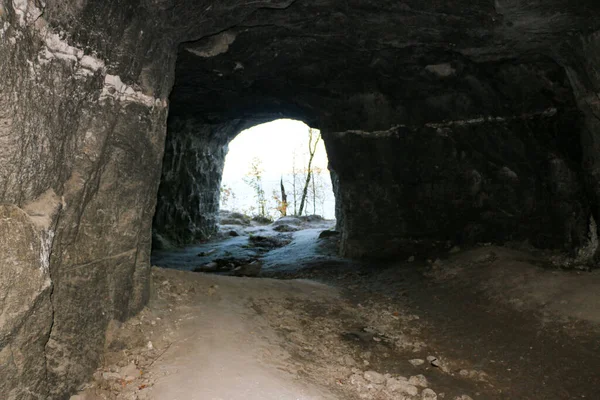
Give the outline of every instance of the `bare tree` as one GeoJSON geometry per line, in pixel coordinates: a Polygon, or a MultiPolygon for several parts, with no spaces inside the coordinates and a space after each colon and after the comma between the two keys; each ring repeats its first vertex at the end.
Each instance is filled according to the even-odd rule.
{"type": "Polygon", "coordinates": [[[297,210],[297,188],[296,184],[297,180],[298,172],[296,169],[296,151],[295,149],[293,153],[292,168],[292,193],[293,197],[294,215],[298,215],[297,210]]]}
{"type": "Polygon", "coordinates": [[[262,176],[263,172],[261,160],[255,157],[250,164],[249,171],[243,179],[243,181],[247,184],[253,189],[255,193],[255,197],[257,204],[258,215],[264,217],[266,216],[266,205],[267,201],[265,197],[265,193],[263,189],[262,176]]]}
{"type": "Polygon", "coordinates": [[[306,178],[302,192],[298,215],[302,215],[305,206],[308,190],[312,175],[312,164],[317,147],[319,140],[320,142],[321,137],[317,130],[309,127],[309,141],[308,145],[309,155],[308,164],[306,170],[306,178]]]}
{"type": "Polygon", "coordinates": [[[321,210],[319,211],[323,212],[324,192],[324,188],[323,175],[322,177],[323,170],[318,167],[314,167],[312,171],[311,186],[310,194],[313,207],[313,215],[317,215],[317,204],[319,203],[321,210]]]}
{"type": "Polygon", "coordinates": [[[313,173],[312,180],[312,184],[313,208],[313,215],[315,215],[317,214],[316,209],[316,191],[315,180],[315,176],[313,173]]]}

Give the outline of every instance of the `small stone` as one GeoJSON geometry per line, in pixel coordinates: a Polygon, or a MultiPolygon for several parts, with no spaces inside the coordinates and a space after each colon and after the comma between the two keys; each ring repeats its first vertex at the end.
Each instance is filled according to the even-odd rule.
{"type": "Polygon", "coordinates": [[[412,359],[408,361],[414,366],[419,366],[424,364],[426,362],[422,359],[412,359]]]}
{"type": "Polygon", "coordinates": [[[421,398],[424,400],[437,400],[437,394],[432,390],[427,388],[422,391],[421,398]]]}
{"type": "Polygon", "coordinates": [[[149,350],[153,350],[154,346],[153,348],[153,345],[151,341],[148,341],[147,345],[147,349],[149,350]]]}
{"type": "Polygon", "coordinates": [[[131,363],[125,367],[123,367],[120,371],[121,378],[128,382],[130,382],[136,379],[140,376],[140,369],[139,371],[134,363],[131,363]]]}
{"type": "Polygon", "coordinates": [[[386,378],[381,374],[375,371],[366,371],[364,374],[364,378],[368,381],[375,384],[382,384],[386,382],[386,378]]]}
{"type": "Polygon", "coordinates": [[[319,234],[319,238],[325,238],[334,236],[339,235],[339,232],[334,230],[324,230],[319,234]]]}
{"type": "Polygon", "coordinates": [[[505,181],[512,182],[518,182],[519,180],[518,174],[509,168],[505,166],[498,171],[498,177],[503,180],[505,181]]]}
{"type": "Polygon", "coordinates": [[[455,254],[460,252],[461,250],[462,249],[458,246],[454,246],[450,249],[449,253],[451,254],[455,254]]]}
{"type": "Polygon", "coordinates": [[[121,379],[121,375],[119,373],[113,372],[105,372],[102,374],[102,378],[107,381],[112,381],[119,380],[121,379]]]}
{"type": "Polygon", "coordinates": [[[210,262],[200,267],[200,272],[208,272],[215,271],[218,269],[218,265],[217,263],[213,261],[214,262],[210,262]]]}
{"type": "Polygon", "coordinates": [[[428,387],[428,382],[425,376],[421,374],[415,376],[411,376],[408,381],[411,384],[417,386],[424,387],[428,387]]]}
{"type": "Polygon", "coordinates": [[[212,285],[208,288],[207,293],[210,296],[214,295],[217,291],[218,287],[218,285],[212,285]]]}
{"type": "Polygon", "coordinates": [[[387,380],[386,385],[387,389],[392,392],[398,392],[412,396],[416,396],[418,394],[418,390],[416,386],[410,384],[405,380],[391,378],[387,380]]]}
{"type": "Polygon", "coordinates": [[[349,355],[344,355],[342,359],[343,364],[347,366],[354,366],[355,364],[355,360],[349,355]]]}
{"type": "Polygon", "coordinates": [[[352,385],[356,386],[360,389],[361,389],[367,385],[367,381],[363,378],[363,376],[357,373],[354,374],[349,377],[349,381],[352,385]]]}
{"type": "Polygon", "coordinates": [[[233,275],[238,276],[242,276],[255,277],[259,275],[261,271],[262,267],[262,262],[257,260],[247,264],[236,267],[233,272],[233,275]]]}
{"type": "Polygon", "coordinates": [[[410,256],[407,261],[410,263],[414,262],[415,261],[415,257],[414,256],[410,256]]]}
{"type": "Polygon", "coordinates": [[[473,400],[470,396],[463,394],[464,395],[454,397],[454,399],[452,400],[473,400]]]}

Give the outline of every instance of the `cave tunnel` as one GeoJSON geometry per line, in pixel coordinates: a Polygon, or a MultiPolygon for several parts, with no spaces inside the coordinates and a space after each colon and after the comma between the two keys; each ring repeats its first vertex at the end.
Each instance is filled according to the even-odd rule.
{"type": "MultiPolygon", "coordinates": [[[[393,1],[284,0],[207,2],[203,1],[68,1],[0,0],[0,240],[5,244],[0,252],[0,399],[68,399],[84,386],[110,398],[168,399],[194,381],[184,371],[154,382],[151,369],[186,351],[175,338],[186,332],[215,339],[220,345],[188,352],[226,359],[237,352],[235,333],[261,331],[269,344],[249,341],[248,347],[279,355],[297,382],[280,375],[253,395],[258,399],[275,387],[275,398],[292,398],[305,389],[314,398],[443,398],[505,398],[544,399],[593,398],[600,383],[600,356],[589,351],[600,343],[598,218],[600,210],[600,4],[594,0],[577,2],[505,0],[393,1]],[[298,120],[320,131],[327,153],[335,200],[335,227],[324,222],[296,221],[297,226],[266,237],[263,226],[247,225],[246,241],[254,240],[264,260],[246,260],[250,269],[281,259],[297,269],[268,270],[261,277],[285,279],[252,279],[151,267],[152,245],[163,239],[195,263],[206,261],[218,243],[208,240],[204,250],[184,250],[214,237],[219,229],[219,191],[228,143],[246,128],[283,118],[298,120]],[[233,323],[223,304],[235,304],[242,318],[229,332],[211,331],[216,325],[233,323]],[[211,317],[215,324],[180,322],[203,319],[211,317]]],[[[248,358],[252,371],[238,384],[276,376],[248,358]]],[[[178,368],[195,372],[205,388],[220,380],[211,369],[178,368]]],[[[251,398],[213,388],[212,397],[251,398]]],[[[77,399],[99,398],[82,392],[77,399]]]]}
{"type": "Polygon", "coordinates": [[[496,60],[475,61],[454,52],[436,50],[420,54],[409,48],[401,51],[375,50],[364,54],[357,45],[353,54],[331,49],[329,41],[313,42],[285,29],[233,29],[180,46],[171,96],[166,148],[155,228],[181,245],[215,233],[219,183],[224,161],[224,146],[243,129],[279,117],[299,118],[321,128],[330,158],[331,172],[336,176],[339,227],[342,232],[341,254],[356,257],[388,257],[412,251],[416,239],[421,247],[450,241],[454,244],[527,240],[539,248],[562,248],[573,253],[587,245],[593,218],[589,202],[585,198],[581,143],[573,139],[583,128],[583,119],[565,69],[549,57],[538,54],[507,57],[496,60]],[[403,71],[399,77],[388,78],[389,71],[403,71]],[[257,51],[251,43],[267,43],[257,51]],[[206,198],[201,202],[194,193],[202,193],[206,198]]]}

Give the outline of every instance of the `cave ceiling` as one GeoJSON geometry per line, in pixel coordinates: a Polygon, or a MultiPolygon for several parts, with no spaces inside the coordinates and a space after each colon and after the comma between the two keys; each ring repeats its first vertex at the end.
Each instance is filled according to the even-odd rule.
{"type": "Polygon", "coordinates": [[[171,97],[171,115],[192,117],[209,123],[216,123],[234,118],[261,118],[290,117],[302,119],[314,125],[334,130],[356,128],[385,129],[394,124],[413,124],[485,114],[502,115],[537,111],[570,103],[567,83],[558,66],[561,44],[600,27],[600,4],[594,1],[572,2],[564,0],[544,1],[482,1],[460,0],[448,1],[299,1],[271,3],[245,12],[242,5],[234,11],[231,5],[223,4],[205,13],[228,12],[229,25],[218,31],[209,32],[194,25],[194,12],[189,12],[185,34],[198,39],[185,41],[179,46],[174,86],[171,97]],[[361,125],[369,111],[357,110],[356,103],[373,108],[378,120],[361,125]]]}

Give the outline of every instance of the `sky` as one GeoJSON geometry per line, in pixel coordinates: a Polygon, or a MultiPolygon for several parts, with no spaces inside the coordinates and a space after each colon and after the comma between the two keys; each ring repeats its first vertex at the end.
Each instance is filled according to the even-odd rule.
{"type": "MultiPolygon", "coordinates": [[[[254,194],[250,186],[243,181],[244,176],[248,173],[250,164],[255,157],[261,160],[263,171],[263,187],[267,198],[271,201],[273,189],[279,191],[279,183],[282,176],[288,195],[288,203],[291,203],[292,195],[291,174],[295,157],[297,169],[303,169],[308,163],[308,126],[302,122],[288,119],[282,119],[253,127],[242,132],[230,142],[223,175],[222,186],[226,185],[232,189],[237,198],[227,204],[222,204],[222,208],[239,211],[245,211],[255,204],[254,194]]],[[[317,213],[329,219],[333,219],[335,206],[329,173],[327,169],[327,157],[323,141],[320,139],[313,162],[313,166],[321,168],[324,172],[319,176],[323,183],[325,195],[323,199],[317,202],[317,213]]],[[[310,203],[309,214],[313,214],[314,208],[310,203]]],[[[271,214],[277,214],[272,209],[271,214]]]]}

